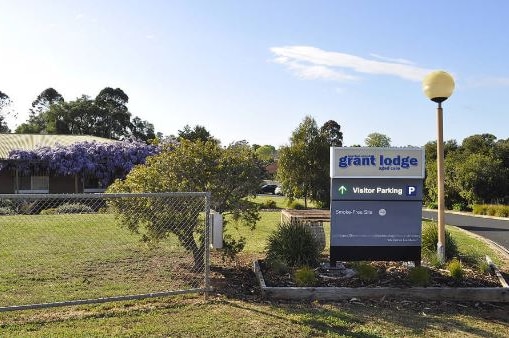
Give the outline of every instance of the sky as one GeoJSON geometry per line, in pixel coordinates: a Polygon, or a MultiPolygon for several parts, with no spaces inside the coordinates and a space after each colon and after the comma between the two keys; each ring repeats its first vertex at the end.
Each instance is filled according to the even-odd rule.
{"type": "Polygon", "coordinates": [[[509,27],[507,20],[509,1],[452,0],[448,1],[360,0],[311,1],[237,0],[122,0],[52,1],[0,0],[0,90],[10,96],[18,118],[8,118],[10,129],[26,121],[32,101],[46,88],[52,87],[62,94],[67,102],[85,95],[94,97],[105,87],[121,88],[129,97],[128,107],[131,113],[154,124],[156,131],[175,136],[186,125],[202,125],[224,144],[244,140],[252,144],[280,146],[288,144],[292,133],[307,115],[313,117],[319,127],[330,119],[341,125],[345,146],[363,144],[368,134],[375,132],[388,135],[393,146],[421,146],[437,137],[436,104],[427,99],[422,92],[422,78],[432,70],[445,70],[455,78],[454,94],[444,104],[444,139],[458,141],[475,134],[490,133],[501,139],[509,138],[509,27]]]}

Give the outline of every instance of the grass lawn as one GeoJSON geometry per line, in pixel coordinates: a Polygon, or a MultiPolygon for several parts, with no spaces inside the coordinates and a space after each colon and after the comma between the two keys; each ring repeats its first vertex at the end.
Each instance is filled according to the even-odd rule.
{"type": "MultiPolygon", "coordinates": [[[[235,298],[213,293],[206,301],[202,295],[179,296],[93,305],[0,313],[0,337],[100,337],[104,336],[143,337],[177,336],[182,337],[397,337],[405,336],[450,337],[505,337],[509,326],[508,306],[504,304],[460,304],[445,302],[414,302],[410,300],[379,300],[373,301],[353,300],[334,303],[304,302],[300,303],[272,302],[261,300],[255,290],[252,296],[235,298]]],[[[136,252],[144,258],[150,248],[143,249],[136,237],[124,234],[118,238],[114,234],[122,228],[114,228],[108,238],[97,233],[109,220],[104,219],[87,225],[97,250],[92,250],[83,257],[71,259],[73,266],[69,267],[69,257],[57,258],[52,255],[41,259],[42,264],[65,267],[71,271],[83,269],[87,262],[105,262],[125,260],[132,270],[110,272],[109,277],[118,272],[121,278],[111,284],[121,284],[137,275],[143,275],[148,272],[135,263],[136,252]],[[116,248],[110,253],[106,248],[114,243],[116,248]]],[[[58,254],[67,244],[71,247],[82,245],[81,240],[52,238],[47,231],[37,231],[26,241],[26,228],[12,230],[0,221],[0,258],[3,262],[0,273],[12,277],[15,255],[27,251],[22,246],[33,246],[33,254],[26,264],[39,255],[43,249],[38,247],[41,238],[52,239],[55,247],[46,247],[58,254]],[[23,237],[25,233],[25,238],[14,238],[12,243],[3,240],[6,235],[23,237]]],[[[264,252],[267,236],[276,228],[279,221],[279,212],[264,212],[256,230],[252,232],[243,228],[231,231],[232,235],[247,236],[246,252],[259,255],[264,252]]],[[[475,255],[490,254],[495,260],[496,254],[479,242],[450,227],[451,232],[460,244],[460,250],[475,251],[475,255]]],[[[223,264],[223,269],[232,273],[239,270],[247,271],[250,266],[244,266],[237,264],[223,264]]],[[[1,284],[0,299],[9,289],[11,283],[19,283],[12,279],[1,284]]],[[[46,277],[40,283],[53,283],[57,289],[62,280],[46,277]]],[[[172,244],[170,239],[163,250],[172,250],[172,244]]],[[[251,288],[240,284],[237,288],[251,288]]],[[[147,280],[135,282],[142,284],[147,280]]],[[[163,283],[163,279],[155,282],[163,283]]]]}

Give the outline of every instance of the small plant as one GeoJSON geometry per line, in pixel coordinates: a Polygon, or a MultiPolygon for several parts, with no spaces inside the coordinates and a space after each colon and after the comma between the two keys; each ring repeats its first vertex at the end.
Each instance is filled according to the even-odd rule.
{"type": "Polygon", "coordinates": [[[16,213],[13,210],[8,207],[0,207],[0,215],[13,215],[16,213]]]}
{"type": "Polygon", "coordinates": [[[359,262],[355,267],[357,271],[359,277],[362,281],[367,282],[371,282],[377,279],[378,278],[378,274],[376,268],[366,262],[359,262]]]}
{"type": "Polygon", "coordinates": [[[428,268],[423,266],[417,266],[411,269],[410,270],[408,276],[410,283],[415,286],[426,286],[430,284],[431,277],[430,272],[428,268]]]}
{"type": "Polygon", "coordinates": [[[311,266],[316,266],[318,263],[320,253],[318,244],[308,226],[306,226],[301,224],[281,223],[275,231],[269,235],[267,247],[267,258],[269,261],[278,259],[284,262],[289,266],[300,266],[304,265],[311,266]]]}
{"type": "Polygon", "coordinates": [[[53,215],[57,214],[57,209],[55,208],[47,208],[49,209],[45,209],[40,212],[41,215],[53,215]]]}
{"type": "Polygon", "coordinates": [[[274,260],[267,261],[268,267],[274,272],[279,275],[286,274],[289,270],[289,269],[286,263],[280,259],[272,259],[274,260]]]}
{"type": "Polygon", "coordinates": [[[458,259],[454,258],[454,259],[450,261],[447,267],[450,274],[454,279],[458,281],[462,279],[463,279],[464,274],[461,262],[458,259]]]}
{"type": "Polygon", "coordinates": [[[422,249],[422,255],[424,259],[428,262],[429,265],[436,268],[440,268],[442,265],[442,264],[438,256],[436,251],[431,251],[422,249]]]}
{"type": "Polygon", "coordinates": [[[234,261],[236,257],[244,248],[247,240],[243,237],[237,240],[233,238],[230,234],[225,234],[223,237],[223,246],[221,250],[222,257],[222,261],[225,262],[228,258],[230,261],[234,261]]]}
{"type": "Polygon", "coordinates": [[[479,260],[476,266],[477,266],[479,272],[486,275],[490,274],[491,270],[491,268],[489,264],[484,260],[480,259],[482,260],[479,260]]]}
{"type": "Polygon", "coordinates": [[[92,213],[94,212],[92,208],[86,205],[78,203],[66,203],[61,205],[56,208],[56,213],[59,214],[75,214],[92,213]]]}
{"type": "MultiPolygon", "coordinates": [[[[437,248],[438,236],[438,226],[436,222],[428,222],[423,226],[422,233],[422,250],[425,255],[429,255],[429,253],[436,252],[437,248]]],[[[445,233],[445,249],[446,259],[450,259],[458,255],[458,249],[456,244],[450,232],[446,230],[445,233]]]]}
{"type": "Polygon", "coordinates": [[[315,271],[311,268],[307,266],[305,266],[296,270],[294,274],[294,278],[297,285],[298,286],[313,286],[317,283],[317,279],[315,271]]]}
{"type": "Polygon", "coordinates": [[[295,200],[288,203],[288,208],[298,210],[304,210],[305,208],[305,206],[301,203],[295,200]]]}

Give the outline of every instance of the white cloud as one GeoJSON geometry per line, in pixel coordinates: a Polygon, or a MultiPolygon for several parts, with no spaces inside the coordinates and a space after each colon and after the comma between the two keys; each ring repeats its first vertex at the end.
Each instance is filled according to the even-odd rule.
{"type": "Polygon", "coordinates": [[[498,86],[504,87],[509,86],[509,77],[484,77],[480,78],[477,78],[468,80],[467,83],[468,86],[473,88],[486,87],[500,87],[498,86]]]}
{"type": "Polygon", "coordinates": [[[403,64],[413,65],[415,64],[411,61],[401,58],[391,58],[379,55],[380,54],[370,53],[371,56],[378,59],[385,61],[403,64]]]}
{"type": "Polygon", "coordinates": [[[432,70],[414,66],[410,61],[403,59],[390,59],[381,57],[378,55],[372,54],[375,58],[384,59],[384,61],[372,60],[344,53],[324,51],[318,48],[307,46],[287,46],[283,47],[274,47],[269,50],[276,56],[274,61],[284,65],[301,77],[308,79],[328,79],[338,81],[350,81],[359,79],[358,74],[387,75],[399,77],[406,80],[415,81],[421,81],[427,73],[432,70]]]}

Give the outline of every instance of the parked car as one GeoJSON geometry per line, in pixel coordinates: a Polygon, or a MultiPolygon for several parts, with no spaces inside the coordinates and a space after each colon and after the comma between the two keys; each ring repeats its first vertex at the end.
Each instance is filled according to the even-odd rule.
{"type": "Polygon", "coordinates": [[[275,190],[278,186],[275,184],[265,184],[261,186],[259,190],[259,193],[266,194],[275,194],[275,190]]]}
{"type": "Polygon", "coordinates": [[[274,194],[279,195],[283,195],[283,194],[282,190],[280,186],[277,186],[275,189],[274,194]]]}

